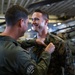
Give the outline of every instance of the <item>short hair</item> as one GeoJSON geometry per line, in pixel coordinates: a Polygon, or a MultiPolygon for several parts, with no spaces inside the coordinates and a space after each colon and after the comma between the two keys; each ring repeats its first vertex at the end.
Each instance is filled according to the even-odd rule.
{"type": "Polygon", "coordinates": [[[13,6],[9,8],[5,14],[5,17],[6,23],[9,27],[9,25],[14,26],[12,25],[16,24],[17,21],[23,18],[23,19],[27,19],[28,17],[28,11],[24,8],[18,5],[13,5],[13,6]]]}
{"type": "Polygon", "coordinates": [[[49,19],[49,17],[47,13],[46,12],[39,9],[37,9],[33,12],[37,12],[42,13],[42,14],[44,18],[45,19],[49,19]]]}

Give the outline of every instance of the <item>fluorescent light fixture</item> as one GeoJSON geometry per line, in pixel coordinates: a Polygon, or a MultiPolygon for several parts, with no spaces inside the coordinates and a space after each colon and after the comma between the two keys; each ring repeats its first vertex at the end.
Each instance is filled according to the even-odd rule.
{"type": "Polygon", "coordinates": [[[56,24],[52,25],[55,26],[56,26],[56,24]]]}
{"type": "Polygon", "coordinates": [[[57,25],[61,25],[61,23],[57,23],[57,25]]]}

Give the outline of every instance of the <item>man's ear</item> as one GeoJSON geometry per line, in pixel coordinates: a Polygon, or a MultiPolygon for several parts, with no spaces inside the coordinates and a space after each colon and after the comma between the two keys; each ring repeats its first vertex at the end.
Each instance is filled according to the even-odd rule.
{"type": "Polygon", "coordinates": [[[18,27],[22,27],[23,19],[20,19],[18,22],[18,27]]]}
{"type": "Polygon", "coordinates": [[[45,20],[45,25],[49,24],[48,23],[48,19],[45,20]]]}

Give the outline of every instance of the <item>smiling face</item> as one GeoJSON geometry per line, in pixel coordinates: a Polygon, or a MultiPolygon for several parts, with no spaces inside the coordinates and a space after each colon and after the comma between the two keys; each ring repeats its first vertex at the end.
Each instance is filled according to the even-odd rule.
{"type": "Polygon", "coordinates": [[[38,32],[43,30],[45,26],[46,22],[46,21],[43,17],[42,13],[38,12],[34,12],[32,15],[32,25],[34,30],[38,32]]]}

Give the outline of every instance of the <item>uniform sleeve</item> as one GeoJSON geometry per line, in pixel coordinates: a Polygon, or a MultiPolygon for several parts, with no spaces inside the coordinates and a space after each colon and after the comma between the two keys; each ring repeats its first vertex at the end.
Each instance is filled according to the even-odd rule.
{"type": "Polygon", "coordinates": [[[66,41],[66,46],[65,44],[66,48],[66,61],[65,70],[65,74],[68,75],[74,75],[74,69],[75,71],[74,67],[73,62],[72,63],[73,57],[71,51],[73,50],[70,49],[71,43],[70,46],[68,41],[66,41]]]}
{"type": "Polygon", "coordinates": [[[50,61],[50,57],[51,55],[45,51],[41,54],[40,59],[40,61],[36,64],[37,63],[33,60],[31,58],[29,54],[24,51],[26,50],[19,52],[17,60],[18,58],[19,61],[18,62],[19,68],[20,66],[19,70],[19,74],[24,75],[45,75],[47,71],[50,61]]]}
{"type": "Polygon", "coordinates": [[[29,47],[36,46],[37,44],[35,39],[30,39],[32,40],[23,40],[21,41],[20,39],[19,43],[21,44],[21,47],[25,49],[29,47]]]}
{"type": "Polygon", "coordinates": [[[69,61],[67,49],[68,49],[66,42],[64,42],[60,43],[61,46],[59,50],[61,50],[59,52],[60,56],[60,60],[59,58],[61,66],[64,68],[64,74],[68,75],[72,75],[73,71],[72,73],[73,70],[70,63],[68,63],[69,61]]]}
{"type": "Polygon", "coordinates": [[[66,61],[66,49],[65,42],[61,41],[59,41],[58,48],[59,52],[58,50],[59,54],[59,57],[60,65],[64,67],[65,67],[66,61]]]}

